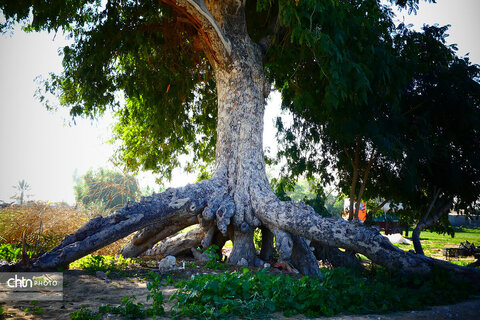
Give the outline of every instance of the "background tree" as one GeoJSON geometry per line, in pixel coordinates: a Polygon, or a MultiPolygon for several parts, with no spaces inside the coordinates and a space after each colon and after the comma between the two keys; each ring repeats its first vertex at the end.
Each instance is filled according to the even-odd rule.
{"type": "Polygon", "coordinates": [[[278,125],[283,148],[280,153],[294,169],[290,173],[290,179],[300,174],[314,175],[331,174],[332,167],[339,176],[339,188],[345,194],[350,195],[350,220],[356,215],[361,199],[380,199],[381,205],[390,200],[403,205],[401,218],[416,221],[417,225],[413,234],[416,251],[423,254],[419,240],[419,234],[423,228],[432,227],[439,221],[444,223],[435,225],[435,230],[453,232],[449,227],[447,214],[454,206],[472,211],[478,206],[479,194],[479,172],[478,138],[480,127],[478,120],[479,114],[479,66],[471,64],[467,58],[456,57],[455,46],[446,46],[445,41],[447,27],[425,26],[422,32],[409,31],[403,24],[395,30],[391,52],[398,70],[402,70],[388,93],[381,89],[383,79],[376,83],[377,89],[370,93],[366,103],[362,102],[357,112],[340,108],[331,110],[322,117],[316,115],[326,109],[322,106],[302,105],[303,101],[288,100],[291,91],[305,87],[295,79],[282,92],[287,97],[283,101],[284,107],[301,109],[310,115],[309,121],[296,116],[291,127],[285,129],[280,121],[278,125]],[[318,148],[325,153],[312,152],[318,148]],[[354,211],[354,201],[357,205],[354,211]]]}
{"type": "Polygon", "coordinates": [[[467,57],[463,58],[457,57],[455,53],[456,48],[445,44],[447,27],[425,26],[423,34],[404,29],[398,40],[404,43],[401,54],[407,61],[406,65],[412,77],[408,87],[403,95],[401,104],[403,120],[401,139],[404,145],[403,156],[398,160],[396,167],[399,171],[403,186],[397,189],[396,200],[404,205],[403,213],[408,212],[417,223],[412,235],[416,253],[423,254],[419,237],[423,229],[433,227],[436,231],[452,232],[448,220],[448,213],[453,209],[469,212],[478,210],[478,201],[480,197],[480,85],[477,81],[480,77],[480,66],[471,64],[467,57]]]}
{"type": "Polygon", "coordinates": [[[135,178],[115,170],[111,170],[100,168],[95,171],[91,169],[87,171],[84,175],[75,179],[74,189],[76,202],[85,206],[97,205],[103,210],[112,211],[117,210],[125,206],[128,201],[135,201],[139,196],[139,191],[138,184],[135,178]]]}
{"type": "Polygon", "coordinates": [[[18,201],[21,206],[25,201],[25,198],[28,198],[32,196],[32,195],[26,193],[31,190],[31,186],[23,179],[19,181],[17,185],[13,186],[13,188],[17,190],[17,193],[13,196],[10,198],[18,201]]]}
{"type": "MultiPolygon", "coordinates": [[[[186,223],[198,224],[205,234],[201,244],[207,248],[212,242],[233,239],[233,248],[228,261],[241,265],[259,265],[264,263],[256,254],[253,238],[255,228],[261,228],[271,241],[262,242],[262,251],[273,248],[273,237],[280,259],[289,261],[303,274],[318,275],[318,264],[309,247],[306,238],[331,246],[363,253],[373,261],[389,268],[426,274],[436,265],[478,277],[477,272],[399,250],[375,231],[338,219],[323,218],[305,204],[279,200],[273,192],[266,177],[262,139],[265,100],[272,86],[283,89],[296,74],[305,85],[304,89],[291,92],[290,101],[310,98],[311,106],[322,100],[327,110],[345,105],[357,107],[368,96],[372,74],[378,71],[385,76],[387,88],[397,69],[388,62],[371,70],[362,60],[386,50],[381,47],[390,43],[391,11],[375,0],[351,1],[254,1],[154,0],[148,1],[109,1],[103,6],[96,1],[77,1],[47,5],[36,2],[9,2],[0,4],[8,23],[33,17],[29,28],[35,30],[56,30],[61,28],[72,34],[74,44],[64,49],[64,71],[47,82],[46,89],[59,95],[63,104],[71,108],[72,115],[96,116],[112,105],[119,113],[123,143],[121,154],[127,165],[152,167],[156,170],[167,170],[176,162],[170,158],[180,153],[195,152],[204,159],[214,151],[210,149],[216,117],[215,172],[210,179],[159,194],[128,205],[110,217],[93,219],[75,234],[66,238],[61,245],[34,261],[33,268],[55,268],[140,229],[132,241],[130,250],[136,254],[184,227],[186,223]],[[126,100],[125,105],[117,101],[118,91],[122,91],[126,100]],[[307,84],[316,78],[316,87],[307,84]],[[362,47],[370,52],[362,55],[362,47]]],[[[392,3],[414,6],[418,1],[399,0],[392,3]]],[[[299,116],[308,117],[302,110],[296,110],[299,116]]]]}

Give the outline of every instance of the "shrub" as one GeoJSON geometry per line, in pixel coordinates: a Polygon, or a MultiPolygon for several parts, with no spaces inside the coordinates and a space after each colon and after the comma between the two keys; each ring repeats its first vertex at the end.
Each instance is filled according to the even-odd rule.
{"type": "Polygon", "coordinates": [[[225,273],[218,275],[206,274],[198,275],[189,280],[177,283],[178,291],[171,297],[176,300],[171,314],[180,317],[209,318],[216,319],[235,317],[254,319],[268,317],[269,313],[281,311],[287,316],[302,313],[309,317],[330,316],[340,313],[374,313],[416,309],[433,304],[451,303],[462,300],[475,293],[479,289],[474,289],[466,282],[460,279],[451,279],[452,275],[437,270],[429,280],[413,276],[403,276],[391,273],[379,268],[362,275],[349,269],[337,268],[332,270],[322,269],[323,279],[304,277],[299,279],[284,275],[277,275],[262,271],[254,273],[246,269],[241,273],[225,273]]]}

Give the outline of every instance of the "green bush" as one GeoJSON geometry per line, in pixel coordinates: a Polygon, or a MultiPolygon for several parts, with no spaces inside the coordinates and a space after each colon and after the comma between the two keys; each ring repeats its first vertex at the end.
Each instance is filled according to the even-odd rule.
{"type": "MultiPolygon", "coordinates": [[[[13,244],[7,243],[9,244],[0,244],[0,260],[4,260],[9,262],[21,260],[22,258],[22,246],[20,245],[13,244]]],[[[30,257],[34,254],[34,251],[32,250],[27,249],[26,252],[27,256],[30,257]]]]}
{"type": "Polygon", "coordinates": [[[121,255],[117,257],[109,255],[105,256],[99,255],[88,255],[70,264],[70,268],[77,268],[85,270],[91,273],[95,273],[96,271],[100,271],[108,273],[113,272],[123,272],[128,269],[128,266],[135,263],[136,260],[128,258],[126,259],[121,255]]]}
{"type": "Polygon", "coordinates": [[[238,317],[248,319],[269,318],[269,313],[282,312],[287,316],[302,313],[309,317],[330,316],[340,313],[374,313],[418,309],[433,303],[452,303],[466,298],[474,292],[467,282],[457,279],[452,279],[451,275],[438,271],[428,280],[417,277],[394,274],[381,269],[375,269],[363,275],[344,268],[322,270],[324,279],[304,277],[299,279],[284,275],[276,275],[262,271],[254,273],[245,268],[243,273],[224,273],[219,275],[205,274],[199,275],[190,280],[177,283],[178,290],[172,297],[176,302],[172,311],[172,316],[216,319],[238,317]]]}

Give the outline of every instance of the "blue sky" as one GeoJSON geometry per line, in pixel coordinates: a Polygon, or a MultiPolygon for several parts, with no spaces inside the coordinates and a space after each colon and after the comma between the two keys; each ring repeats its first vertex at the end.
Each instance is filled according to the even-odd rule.
{"type": "MultiPolygon", "coordinates": [[[[34,96],[37,85],[33,80],[38,76],[61,71],[61,59],[58,55],[58,48],[68,43],[61,36],[43,33],[26,34],[16,29],[13,36],[0,34],[0,200],[9,201],[15,190],[11,187],[24,178],[31,186],[32,199],[38,200],[74,202],[72,175],[76,169],[81,175],[91,168],[110,165],[108,159],[113,155],[113,147],[105,143],[110,137],[112,119],[109,115],[97,121],[78,119],[76,125],[69,126],[70,119],[65,109],[50,113],[34,96]]],[[[405,22],[414,24],[418,29],[425,23],[442,25],[451,24],[449,42],[459,44],[459,54],[463,55],[468,52],[472,61],[480,64],[480,20],[477,16],[480,11],[480,0],[437,0],[437,4],[422,4],[417,16],[408,16],[406,12],[401,12],[397,19],[402,20],[404,15],[405,22]]],[[[267,107],[265,121],[266,125],[264,141],[269,142],[274,140],[272,117],[278,113],[280,100],[278,94],[273,96],[267,107]]],[[[179,186],[193,181],[194,177],[186,175],[178,171],[171,186],[179,186]]],[[[154,178],[151,174],[145,173],[140,176],[141,185],[154,185],[154,178]]]]}

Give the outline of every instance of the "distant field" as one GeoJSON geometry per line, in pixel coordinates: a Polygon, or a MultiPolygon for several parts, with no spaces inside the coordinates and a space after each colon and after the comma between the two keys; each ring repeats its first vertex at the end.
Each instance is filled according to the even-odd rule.
{"type": "MultiPolygon", "coordinates": [[[[454,238],[446,234],[438,234],[433,232],[425,231],[422,232],[420,237],[423,249],[424,249],[425,255],[438,259],[445,259],[442,248],[458,248],[461,242],[468,241],[475,244],[475,246],[480,246],[480,228],[467,228],[469,227],[461,228],[457,227],[454,238]]],[[[453,258],[448,261],[461,265],[466,265],[474,261],[474,257],[465,257],[461,258],[453,258]]],[[[397,247],[407,251],[411,249],[413,250],[413,245],[404,245],[396,244],[397,247]]],[[[408,239],[412,240],[409,236],[408,239]]]]}

